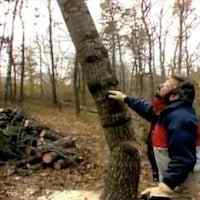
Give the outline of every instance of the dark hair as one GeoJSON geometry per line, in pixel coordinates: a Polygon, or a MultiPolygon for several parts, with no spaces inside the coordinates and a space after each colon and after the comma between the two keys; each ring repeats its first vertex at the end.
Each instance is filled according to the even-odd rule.
{"type": "Polygon", "coordinates": [[[173,78],[171,79],[174,79],[177,83],[178,84],[176,89],[176,93],[180,95],[180,99],[186,102],[193,103],[193,102],[195,98],[195,89],[194,84],[189,78],[175,75],[171,77],[173,78]]]}

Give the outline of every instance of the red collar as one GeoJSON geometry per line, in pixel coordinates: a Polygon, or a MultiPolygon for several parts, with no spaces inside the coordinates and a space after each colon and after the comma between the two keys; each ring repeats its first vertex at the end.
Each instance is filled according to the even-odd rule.
{"type": "Polygon", "coordinates": [[[164,99],[158,97],[154,97],[153,101],[152,102],[153,110],[156,114],[160,114],[160,112],[161,112],[167,107],[167,103],[166,102],[164,99]]]}

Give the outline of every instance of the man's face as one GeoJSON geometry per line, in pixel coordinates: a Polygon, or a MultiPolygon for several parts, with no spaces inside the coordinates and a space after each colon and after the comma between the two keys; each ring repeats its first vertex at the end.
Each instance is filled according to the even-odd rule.
{"type": "Polygon", "coordinates": [[[164,97],[163,98],[173,90],[177,87],[177,81],[172,78],[169,79],[165,81],[165,82],[160,85],[159,93],[160,97],[164,97]]]}

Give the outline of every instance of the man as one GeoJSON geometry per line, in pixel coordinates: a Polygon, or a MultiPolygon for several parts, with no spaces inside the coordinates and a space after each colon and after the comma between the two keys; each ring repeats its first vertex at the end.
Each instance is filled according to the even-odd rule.
{"type": "Polygon", "coordinates": [[[159,181],[158,186],[147,189],[141,193],[143,197],[154,198],[170,198],[183,200],[184,199],[195,199],[200,200],[200,195],[198,198],[198,194],[200,191],[200,138],[198,135],[198,121],[194,110],[192,104],[195,97],[195,91],[194,86],[191,81],[181,77],[173,76],[161,85],[152,103],[149,103],[141,99],[130,97],[119,91],[115,91],[111,90],[108,97],[117,100],[122,101],[144,118],[152,123],[149,141],[149,156],[154,173],[154,174],[158,173],[158,177],[159,181]]]}

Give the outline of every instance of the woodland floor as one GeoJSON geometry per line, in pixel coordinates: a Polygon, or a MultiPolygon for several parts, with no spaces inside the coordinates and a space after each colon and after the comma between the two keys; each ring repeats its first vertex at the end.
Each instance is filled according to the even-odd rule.
{"type": "MultiPolygon", "coordinates": [[[[53,108],[47,104],[45,106],[39,103],[28,103],[24,105],[24,110],[32,117],[38,120],[43,124],[61,133],[63,136],[70,135],[77,137],[77,144],[85,161],[77,167],[69,168],[56,171],[56,170],[48,168],[39,170],[29,176],[9,175],[9,171],[6,167],[0,168],[0,200],[45,200],[53,191],[76,190],[96,191],[98,193],[103,188],[103,180],[106,168],[105,167],[108,160],[108,150],[104,140],[103,131],[100,125],[97,114],[83,111],[79,117],[76,117],[73,107],[64,107],[61,112],[57,108],[53,108]]],[[[144,188],[146,185],[151,183],[149,176],[148,163],[144,158],[142,164],[142,172],[140,190],[144,188]]],[[[84,200],[95,200],[91,195],[87,198],[82,199],[84,200]]],[[[143,152],[142,159],[144,155],[143,147],[139,150],[143,152]]],[[[71,197],[64,200],[72,200],[71,197]]],[[[79,200],[78,198],[74,198],[73,200],[79,200]]]]}

